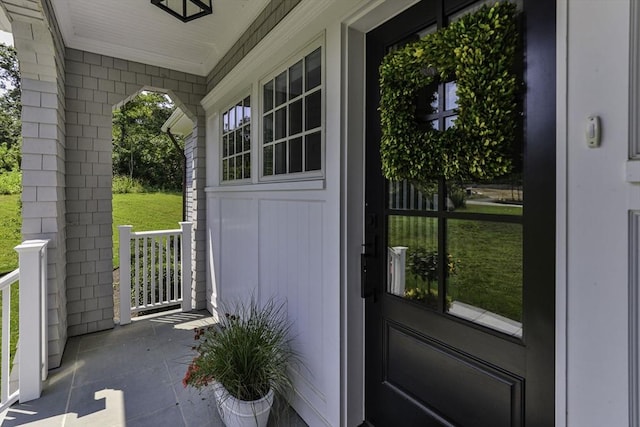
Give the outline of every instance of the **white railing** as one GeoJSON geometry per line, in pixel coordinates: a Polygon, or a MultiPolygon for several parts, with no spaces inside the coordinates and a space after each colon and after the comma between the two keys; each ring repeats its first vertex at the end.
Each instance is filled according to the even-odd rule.
{"type": "Polygon", "coordinates": [[[407,247],[399,246],[388,248],[388,258],[389,262],[388,281],[389,292],[397,295],[404,296],[405,292],[406,270],[406,257],[407,247]]]}
{"type": "Polygon", "coordinates": [[[130,225],[119,226],[120,255],[120,325],[131,323],[131,314],[169,306],[181,305],[182,311],[191,311],[191,234],[192,222],[180,222],[180,229],[170,230],[133,232],[130,225]]]}
{"type": "Polygon", "coordinates": [[[47,336],[47,240],[28,240],[15,248],[19,255],[19,268],[0,278],[0,291],[2,295],[2,315],[0,387],[0,413],[18,400],[22,403],[39,398],[42,390],[42,382],[46,380],[48,371],[47,336]],[[16,390],[11,389],[12,382],[11,357],[10,353],[11,343],[10,337],[11,311],[11,286],[19,280],[19,338],[14,363],[18,370],[18,380],[16,390]]]}

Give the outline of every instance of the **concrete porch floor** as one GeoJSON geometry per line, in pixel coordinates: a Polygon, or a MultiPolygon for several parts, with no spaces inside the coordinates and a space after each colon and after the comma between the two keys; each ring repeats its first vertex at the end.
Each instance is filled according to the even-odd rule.
{"type": "MultiPolygon", "coordinates": [[[[166,427],[193,426],[214,427],[223,426],[210,391],[183,387],[182,380],[188,364],[193,357],[194,328],[213,323],[210,314],[205,311],[185,313],[171,311],[157,315],[138,318],[127,326],[117,326],[111,330],[68,339],[61,366],[50,371],[40,399],[23,404],[15,404],[5,413],[0,415],[1,427],[22,426],[53,427],[89,426],[166,427]]],[[[271,419],[269,425],[299,427],[307,426],[291,409],[276,420],[271,419]]]]}

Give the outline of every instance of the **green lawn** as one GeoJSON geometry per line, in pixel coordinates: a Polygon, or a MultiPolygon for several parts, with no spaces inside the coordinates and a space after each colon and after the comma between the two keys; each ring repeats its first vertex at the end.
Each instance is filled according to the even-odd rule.
{"type": "Polygon", "coordinates": [[[19,201],[20,195],[0,195],[0,230],[2,230],[2,239],[0,239],[0,274],[4,274],[14,270],[18,267],[18,257],[17,253],[13,248],[19,244],[21,240],[21,222],[19,201]]]}
{"type": "MultiPolygon", "coordinates": [[[[486,221],[448,220],[448,252],[454,264],[454,272],[449,277],[447,288],[448,295],[455,301],[461,301],[493,312],[521,322],[522,308],[522,228],[521,224],[502,223],[486,221]]],[[[389,246],[405,246],[409,248],[407,252],[411,254],[412,248],[422,248],[434,252],[437,248],[437,221],[431,218],[395,216],[389,219],[389,246]]],[[[471,205],[466,209],[458,209],[457,212],[472,212],[511,214],[521,214],[521,208],[494,206],[471,205]]],[[[407,270],[406,289],[427,287],[427,283],[413,274],[408,265],[407,270]]],[[[431,288],[438,287],[433,283],[431,288]]]]}
{"type": "MultiPolygon", "coordinates": [[[[114,250],[114,267],[118,262],[118,225],[132,225],[136,231],[171,229],[178,229],[182,216],[182,194],[164,193],[142,193],[138,194],[113,194],[113,228],[114,250]]],[[[13,248],[21,242],[21,223],[19,203],[20,195],[0,195],[0,228],[4,237],[0,241],[0,274],[10,272],[18,267],[18,256],[13,248]]]]}
{"type": "Polygon", "coordinates": [[[113,256],[114,268],[119,265],[119,242],[118,225],[133,225],[133,231],[141,231],[175,229],[179,229],[179,223],[182,219],[182,195],[170,193],[139,193],[135,194],[113,194],[113,256]]]}
{"type": "MultiPolygon", "coordinates": [[[[12,271],[18,267],[18,257],[17,253],[13,248],[19,244],[21,240],[21,222],[19,201],[20,195],[0,195],[0,230],[2,230],[3,237],[0,241],[0,276],[12,271]]],[[[11,346],[10,353],[12,359],[15,352],[18,334],[19,300],[19,283],[15,282],[11,288],[11,311],[10,334],[11,346]]],[[[0,293],[0,317],[2,314],[2,297],[0,293]]]]}

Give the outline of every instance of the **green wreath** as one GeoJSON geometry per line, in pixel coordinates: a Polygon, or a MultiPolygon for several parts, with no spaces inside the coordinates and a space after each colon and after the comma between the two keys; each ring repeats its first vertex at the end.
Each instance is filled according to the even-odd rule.
{"type": "Polygon", "coordinates": [[[511,172],[518,117],[516,96],[517,86],[514,64],[518,38],[516,30],[516,8],[513,3],[502,2],[490,7],[484,6],[476,12],[465,16],[442,29],[387,55],[380,66],[381,99],[379,108],[382,128],[381,149],[382,170],[385,177],[391,180],[407,179],[414,182],[425,182],[442,177],[449,179],[491,179],[511,172]],[[430,125],[417,122],[415,115],[416,107],[415,102],[421,88],[450,79],[457,82],[458,116],[453,126],[443,131],[434,130],[430,125]]]}

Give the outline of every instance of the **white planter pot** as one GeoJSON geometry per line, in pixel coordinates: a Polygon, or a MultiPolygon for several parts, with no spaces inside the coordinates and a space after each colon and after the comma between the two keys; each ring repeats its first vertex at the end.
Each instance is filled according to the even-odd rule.
{"type": "Polygon", "coordinates": [[[264,397],[258,400],[252,401],[245,401],[239,400],[229,394],[221,384],[215,382],[214,387],[214,394],[219,413],[226,427],[266,427],[274,397],[273,390],[269,390],[268,394],[264,397]]]}

